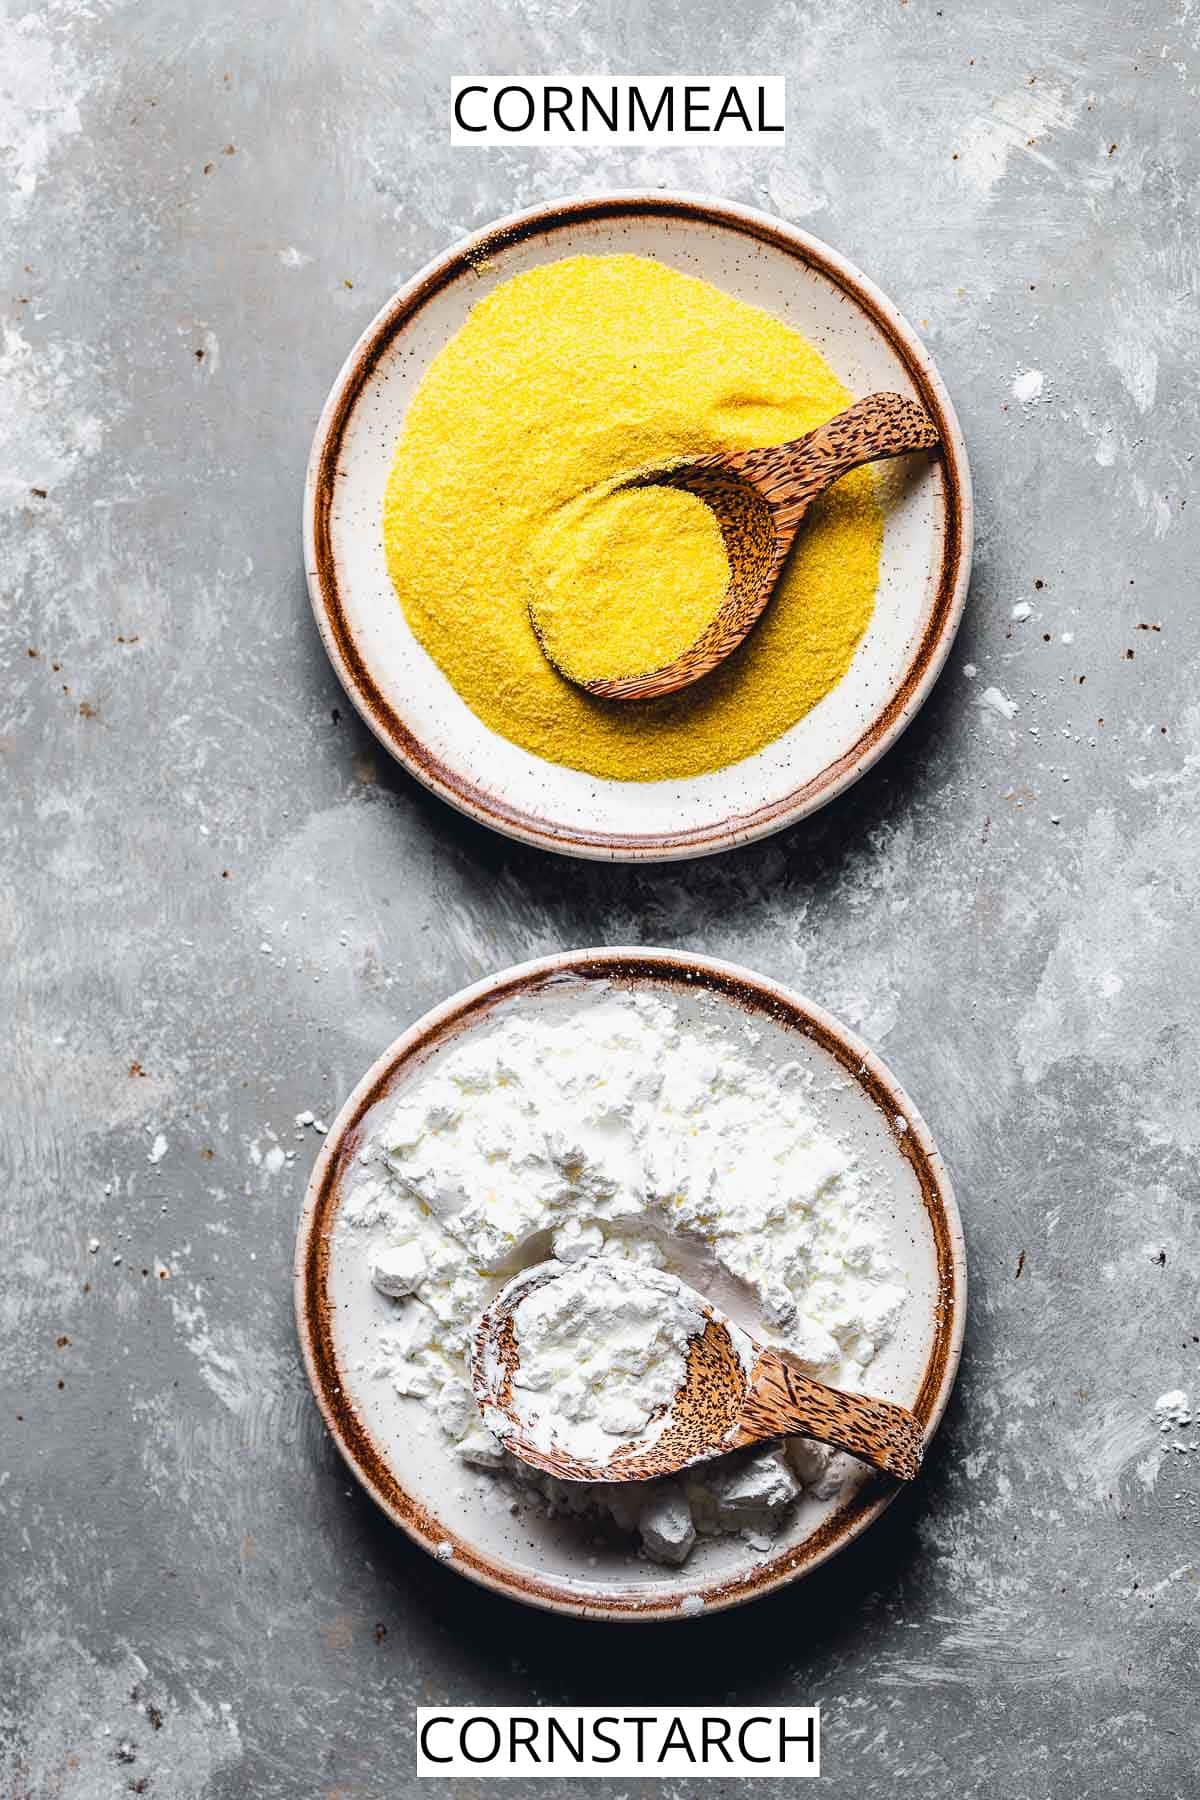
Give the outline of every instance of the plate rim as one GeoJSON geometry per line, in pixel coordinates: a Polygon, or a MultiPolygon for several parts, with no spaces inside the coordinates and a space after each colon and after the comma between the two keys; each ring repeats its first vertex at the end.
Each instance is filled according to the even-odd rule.
{"type": "Polygon", "coordinates": [[[561,855],[622,862],[668,861],[714,854],[766,837],[808,816],[851,787],[894,744],[932,691],[954,641],[966,602],[974,540],[973,495],[965,442],[952,403],[931,356],[897,307],[862,271],[823,241],[770,214],[720,198],[661,190],[610,190],[599,194],[549,201],[509,214],[463,237],[421,268],[377,313],[352,348],[330,390],[316,427],[307,467],[303,507],[303,556],[310,602],[322,642],[347,696],[382,746],[432,793],[473,819],[513,839],[561,855]],[[561,826],[486,792],[432,753],[386,700],[351,629],[341,597],[329,523],[341,446],[350,416],[381,357],[409,318],[433,295],[492,250],[572,224],[624,215],[684,218],[766,241],[821,272],[855,301],[895,351],[940,432],[946,492],[940,563],[928,623],[903,673],[851,747],[786,795],[720,821],[675,832],[585,832],[561,826]]]}
{"type": "MultiPolygon", "coordinates": [[[[694,990],[698,985],[771,1014],[819,1041],[876,1103],[908,1121],[898,1143],[917,1176],[933,1232],[938,1264],[933,1343],[915,1406],[928,1445],[941,1423],[959,1367],[966,1319],[967,1276],[965,1239],[950,1177],[927,1126],[905,1091],[880,1058],[835,1016],[782,983],[723,959],[657,947],[617,946],[558,952],[506,968],[457,992],[424,1013],[373,1062],[337,1113],[313,1169],[298,1224],[293,1270],[293,1303],[304,1368],[326,1426],[350,1472],[389,1519],[430,1555],[449,1542],[453,1553],[438,1560],[484,1587],[537,1608],[576,1617],[638,1623],[681,1618],[682,1593],[649,1602],[631,1590],[610,1595],[573,1593],[562,1581],[528,1574],[480,1552],[408,1494],[357,1413],[343,1384],[334,1343],[327,1291],[331,1226],[339,1203],[339,1176],[352,1162],[362,1121],[403,1062],[476,1014],[558,977],[669,979],[694,990]]],[[[808,1574],[862,1534],[889,1506],[901,1487],[879,1475],[870,1478],[802,1544],[736,1578],[696,1584],[707,1614],[727,1610],[808,1574]]]]}

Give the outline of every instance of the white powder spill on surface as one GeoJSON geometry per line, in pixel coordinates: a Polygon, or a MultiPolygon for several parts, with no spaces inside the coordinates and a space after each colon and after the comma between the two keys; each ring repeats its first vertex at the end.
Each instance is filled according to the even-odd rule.
{"type": "Polygon", "coordinates": [[[1013,155],[1027,156],[1044,166],[1053,167],[1053,162],[1044,145],[1053,134],[1071,125],[1076,110],[1059,86],[1032,80],[995,99],[989,113],[977,117],[959,137],[956,169],[960,180],[983,194],[991,193],[1005,175],[1013,155]]]}
{"type": "MultiPolygon", "coordinates": [[[[1105,345],[1107,357],[1140,414],[1151,411],[1157,395],[1159,368],[1159,355],[1152,338],[1145,330],[1130,329],[1127,324],[1119,328],[1114,328],[1105,345]]],[[[1110,450],[1109,461],[1114,459],[1110,450]]]]}
{"type": "Polygon", "coordinates": [[[1061,1475],[1068,1489],[1077,1493],[1088,1493],[1096,1505],[1113,1514],[1119,1510],[1122,1480],[1149,1448],[1150,1438],[1143,1408],[1122,1395],[1086,1406],[1081,1417],[1062,1431],[1061,1475]]]}
{"type": "Polygon", "coordinates": [[[188,1687],[179,1690],[173,1663],[160,1671],[129,1646],[118,1647],[110,1660],[95,1659],[44,1620],[13,1611],[14,1632],[23,1639],[21,1663],[33,1697],[15,1733],[0,1732],[0,1790],[5,1796],[54,1795],[60,1800],[127,1800],[131,1791],[168,1795],[174,1800],[203,1800],[219,1776],[241,1760],[242,1744],[237,1715],[230,1705],[206,1700],[188,1687]]]}
{"type": "Polygon", "coordinates": [[[32,201],[39,181],[60,147],[83,129],[80,105],[88,85],[69,46],[50,27],[44,11],[30,8],[21,15],[0,20],[0,164],[6,177],[4,187],[11,217],[24,212],[32,201]]]}
{"type": "Polygon", "coordinates": [[[1115,466],[1117,458],[1117,447],[1112,434],[1112,428],[1110,427],[1097,438],[1093,454],[1095,463],[1102,468],[1110,468],[1115,466]]]}
{"type": "Polygon", "coordinates": [[[219,339],[214,331],[207,326],[200,330],[199,340],[193,355],[193,379],[207,382],[213,379],[219,372],[221,356],[219,339]]]}
{"type": "Polygon", "coordinates": [[[1014,718],[1019,710],[1019,706],[1017,702],[1004,694],[1000,689],[994,686],[990,686],[981,692],[976,704],[982,709],[991,711],[1009,722],[1014,718]]]}
{"type": "Polygon", "coordinates": [[[280,1350],[242,1324],[211,1322],[205,1307],[203,1290],[197,1285],[186,1293],[178,1282],[171,1282],[169,1302],[177,1331],[185,1348],[196,1360],[203,1383],[229,1413],[240,1416],[254,1434],[276,1422],[281,1412],[291,1414],[304,1400],[303,1376],[280,1350]]]}
{"type": "Polygon", "coordinates": [[[84,366],[83,353],[74,345],[55,342],[34,345],[18,326],[5,322],[0,329],[0,505],[9,510],[28,505],[33,488],[41,488],[51,495],[73,474],[81,460],[93,456],[101,446],[104,431],[100,419],[88,409],[72,409],[72,400],[84,366]]]}
{"type": "Polygon", "coordinates": [[[1029,405],[1036,402],[1042,397],[1045,381],[1044,373],[1040,369],[1032,368],[1023,371],[1013,380],[1011,390],[1014,398],[1023,405],[1029,405]]]}
{"type": "Polygon", "coordinates": [[[1021,1067],[1027,1083],[1040,1083],[1051,1069],[1079,1059],[1128,1074],[1139,1095],[1132,1128],[1147,1141],[1190,1151],[1200,1142],[1200,1097],[1189,1073],[1200,1053],[1200,1038],[1194,1005],[1192,799],[1200,757],[1200,709],[1189,707],[1176,728],[1177,762],[1156,785],[1160,800],[1153,816],[1134,832],[1112,807],[1097,808],[1086,828],[1072,873],[1071,903],[1046,916],[1049,933],[1037,986],[1016,1026],[1021,1067]],[[1169,1059],[1162,1054],[1166,1041],[1174,1047],[1169,1059]]]}
{"type": "Polygon", "coordinates": [[[1191,1424],[1193,1420],[1190,1398],[1186,1390],[1174,1389],[1161,1394],[1154,1404],[1154,1412],[1161,1429],[1166,1431],[1174,1427],[1179,1427],[1191,1424]]]}

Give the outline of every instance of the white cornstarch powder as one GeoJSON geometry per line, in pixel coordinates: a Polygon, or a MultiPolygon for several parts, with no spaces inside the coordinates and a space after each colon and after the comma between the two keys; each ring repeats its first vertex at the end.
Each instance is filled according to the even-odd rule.
{"type": "Polygon", "coordinates": [[[1160,1395],[1155,1403],[1154,1410],[1162,1430],[1166,1431],[1193,1423],[1190,1399],[1185,1389],[1174,1389],[1160,1395]]]}
{"type": "Polygon", "coordinates": [[[569,1264],[565,1273],[527,1293],[513,1309],[512,1320],[519,1357],[512,1404],[533,1442],[594,1464],[606,1461],[621,1444],[647,1439],[647,1429],[656,1415],[665,1425],[673,1399],[686,1376],[689,1341],[705,1327],[705,1316],[676,1282],[655,1269],[642,1269],[599,1256],[569,1264]]]}
{"type": "Polygon", "coordinates": [[[834,1479],[829,1456],[806,1441],[721,1458],[668,1482],[583,1485],[556,1483],[516,1462],[483,1422],[469,1384],[469,1358],[479,1315],[511,1276],[552,1256],[581,1273],[573,1312],[567,1274],[536,1291],[548,1297],[521,1335],[522,1380],[546,1393],[577,1447],[615,1442],[674,1393],[683,1375],[690,1324],[656,1300],[601,1320],[596,1271],[612,1258],[646,1272],[665,1269],[739,1317],[761,1341],[790,1348],[822,1379],[853,1390],[893,1328],[904,1294],[885,1250],[870,1184],[850,1152],[816,1119],[807,1078],[797,1065],[767,1066],[752,1053],[760,1034],[749,1020],[734,1027],[686,1018],[670,1000],[604,987],[571,1007],[504,1013],[417,1072],[372,1130],[341,1219],[362,1245],[363,1282],[374,1281],[392,1314],[377,1331],[369,1371],[431,1410],[465,1462],[533,1487],[559,1510],[607,1509],[659,1561],[681,1563],[700,1534],[734,1532],[766,1550],[804,1486],[820,1490],[834,1479]]]}

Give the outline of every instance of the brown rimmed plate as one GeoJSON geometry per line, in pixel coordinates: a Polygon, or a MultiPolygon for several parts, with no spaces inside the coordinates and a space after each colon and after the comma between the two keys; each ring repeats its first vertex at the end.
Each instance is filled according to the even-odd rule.
{"type": "Polygon", "coordinates": [[[972,507],[966,448],[948,396],[928,354],[896,308],[866,277],[829,247],[780,220],[727,202],[664,193],[620,193],[548,204],[504,219],[453,247],[413,278],[375,318],[347,359],[322,413],[311,454],[304,504],[304,556],[313,609],[326,649],[347,693],[381,743],[426,786],[470,816],[517,839],[560,853],[612,860],[664,860],[712,853],[767,835],[809,814],[851,785],[897,738],[929,693],[950,648],[964,605],[971,561],[972,507]],[[462,700],[410,631],[386,569],[381,529],[384,488],[407,406],[429,362],[462,325],[472,304],[517,272],[569,255],[619,251],[653,257],[776,314],[813,340],[852,392],[899,391],[921,401],[939,425],[942,453],[889,488],[879,594],[873,618],[842,683],[780,739],[730,768],[687,780],[635,783],[599,778],[544,761],[497,736],[462,700]]]}
{"type": "Polygon", "coordinates": [[[312,1177],[298,1233],[295,1272],[297,1320],[306,1368],[326,1423],[354,1475],[389,1517],[426,1550],[482,1585],[541,1608],[618,1621],[667,1619],[734,1606],[806,1574],[859,1535],[887,1507],[897,1488],[886,1478],[860,1469],[823,1501],[805,1495],[785,1533],[765,1555],[736,1539],[704,1540],[681,1570],[646,1562],[620,1533],[603,1542],[577,1518],[551,1519],[532,1502],[512,1511],[493,1474],[465,1471],[427,1409],[369,1372],[369,1347],[380,1303],[367,1278],[363,1234],[340,1220],[340,1209],[362,1173],[356,1159],[373,1123],[414,1074],[466,1034],[487,1030],[498,1008],[586,1007],[599,982],[668,994],[684,1013],[740,1025],[748,1015],[761,1035],[761,1053],[810,1071],[830,1128],[845,1134],[883,1203],[888,1247],[903,1275],[907,1296],[895,1334],[870,1367],[872,1390],[912,1408],[929,1438],[941,1419],[957,1371],[965,1315],[966,1280],[964,1240],[949,1180],[927,1128],[887,1069],[853,1034],[819,1007],[738,966],[661,949],[593,949],[552,956],[505,971],[451,998],[404,1033],[366,1073],[329,1132],[312,1177]]]}

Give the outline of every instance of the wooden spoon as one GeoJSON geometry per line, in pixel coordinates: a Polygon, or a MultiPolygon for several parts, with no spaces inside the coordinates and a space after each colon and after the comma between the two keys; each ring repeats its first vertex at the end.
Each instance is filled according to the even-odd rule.
{"type": "Polygon", "coordinates": [[[544,654],[565,676],[594,697],[612,700],[650,699],[670,694],[704,677],[739,646],[766,607],[800,525],[812,502],[847,472],[865,463],[934,447],[940,441],[937,428],[922,406],[898,394],[878,393],[865,397],[802,438],[774,446],[708,456],[681,466],[638,472],[623,486],[665,485],[689,491],[712,507],[721,530],[731,575],[719,610],[700,636],[671,662],[652,671],[611,678],[582,679],[558,664],[539,624],[535,604],[529,611],[544,654]]]}
{"type": "Polygon", "coordinates": [[[671,1406],[650,1422],[642,1439],[619,1444],[604,1462],[587,1462],[532,1440],[518,1407],[513,1381],[521,1362],[513,1310],[536,1288],[566,1272],[561,1262],[546,1262],[513,1278],[484,1312],[477,1327],[472,1366],[473,1385],[483,1416],[513,1455],[563,1481],[637,1481],[666,1476],[734,1450],[786,1435],[800,1435],[835,1447],[903,1481],[916,1477],[924,1449],[922,1428],[912,1413],[888,1401],[837,1391],[811,1376],[792,1352],[762,1346],[680,1281],[677,1289],[708,1321],[689,1341],[686,1374],[671,1406]]]}

